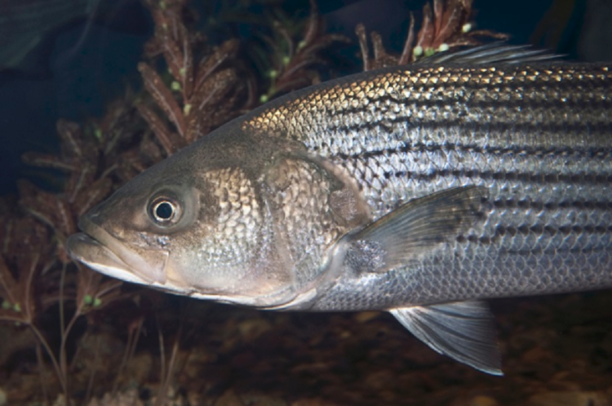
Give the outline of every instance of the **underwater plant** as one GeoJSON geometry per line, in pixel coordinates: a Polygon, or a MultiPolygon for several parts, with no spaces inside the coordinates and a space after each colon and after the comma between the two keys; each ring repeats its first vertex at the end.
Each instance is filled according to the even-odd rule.
{"type": "Polygon", "coordinates": [[[409,64],[438,53],[448,51],[458,47],[481,45],[483,39],[507,40],[509,35],[488,30],[473,30],[473,0],[433,0],[433,6],[428,2],[422,7],[423,20],[418,33],[415,38],[415,20],[414,15],[410,13],[410,25],[401,55],[390,55],[385,49],[379,34],[373,31],[370,35],[373,48],[374,57],[370,59],[366,30],[363,24],[359,24],[355,31],[358,38],[362,57],[364,71],[372,70],[390,66],[409,64]]]}
{"type": "Polygon", "coordinates": [[[163,114],[163,119],[144,101],[137,105],[140,113],[147,122],[168,155],[185,146],[244,111],[253,107],[254,101],[252,78],[247,74],[245,80],[238,80],[245,77],[245,71],[237,57],[239,46],[237,40],[229,39],[218,46],[211,46],[200,32],[187,29],[182,20],[183,12],[186,2],[180,0],[161,2],[150,0],[145,3],[150,10],[155,22],[155,35],[145,46],[145,57],[152,62],[141,62],[138,67],[143,79],[145,88],[157,107],[163,114]],[[170,86],[167,85],[151,64],[155,58],[162,55],[168,70],[170,86]],[[172,125],[171,130],[167,123],[168,119],[172,125]]]}
{"type": "MultiPolygon", "coordinates": [[[[72,262],[65,251],[64,244],[67,236],[77,230],[77,218],[106,197],[113,189],[113,185],[126,180],[145,168],[134,164],[134,150],[126,149],[124,143],[132,141],[126,136],[133,128],[133,120],[124,104],[114,103],[104,120],[84,131],[78,124],[60,120],[57,127],[61,142],[60,156],[28,152],[24,157],[25,162],[41,167],[58,169],[66,173],[62,193],[49,192],[25,180],[19,182],[19,209],[5,211],[0,239],[3,243],[0,265],[0,296],[2,300],[1,320],[17,323],[17,327],[25,326],[31,329],[44,350],[44,358],[37,353],[38,362],[42,364],[47,357],[51,363],[62,393],[67,397],[70,392],[70,368],[67,351],[72,331],[78,320],[94,310],[100,310],[117,300],[126,299],[119,289],[121,282],[110,280],[72,262]],[[40,324],[41,317],[48,317],[53,310],[58,312],[59,345],[53,349],[48,335],[40,324]]],[[[136,147],[142,155],[139,165],[146,163],[146,140],[136,147]]]]}
{"type": "Polygon", "coordinates": [[[266,89],[259,97],[259,101],[264,103],[281,94],[320,82],[319,72],[316,68],[326,62],[321,57],[319,52],[336,43],[348,43],[350,39],[342,35],[326,32],[324,22],[318,11],[318,7],[315,1],[310,0],[310,14],[304,24],[295,26],[291,20],[287,18],[272,21],[272,34],[261,33],[259,37],[263,44],[253,55],[261,73],[264,72],[268,79],[266,89]]]}

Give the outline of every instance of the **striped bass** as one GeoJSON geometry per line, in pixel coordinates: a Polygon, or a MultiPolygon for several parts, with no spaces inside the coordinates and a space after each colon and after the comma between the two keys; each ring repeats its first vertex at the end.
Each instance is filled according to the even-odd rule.
{"type": "Polygon", "coordinates": [[[67,245],[72,257],[107,275],[182,295],[274,310],[337,311],[385,310],[393,315],[409,330],[435,350],[488,373],[502,374],[491,315],[483,299],[591,290],[612,287],[612,73],[609,65],[559,62],[524,48],[496,44],[436,57],[421,63],[367,72],[327,82],[281,97],[229,123],[134,178],[79,221],[82,232],[69,238],[67,245]]]}

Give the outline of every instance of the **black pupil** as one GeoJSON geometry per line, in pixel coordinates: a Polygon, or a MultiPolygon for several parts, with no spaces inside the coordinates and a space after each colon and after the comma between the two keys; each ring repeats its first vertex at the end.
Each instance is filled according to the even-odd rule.
{"type": "Polygon", "coordinates": [[[159,204],[158,204],[156,208],[155,209],[155,214],[159,219],[166,220],[172,218],[174,210],[173,206],[169,203],[167,202],[163,202],[159,204]]]}

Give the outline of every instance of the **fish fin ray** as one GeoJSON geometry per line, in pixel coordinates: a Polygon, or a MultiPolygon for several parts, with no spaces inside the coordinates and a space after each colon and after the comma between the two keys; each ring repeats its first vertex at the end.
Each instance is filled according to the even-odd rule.
{"type": "Polygon", "coordinates": [[[471,228],[481,216],[483,203],[487,195],[487,188],[474,186],[465,186],[445,190],[412,200],[377,220],[356,233],[347,236],[348,243],[345,261],[356,272],[371,272],[382,273],[399,267],[419,258],[471,228]]]}
{"type": "Polygon", "coordinates": [[[407,329],[414,335],[438,353],[445,355],[481,371],[495,375],[503,375],[501,368],[501,358],[496,341],[493,317],[486,303],[479,301],[465,301],[441,304],[391,309],[390,313],[407,329]]]}
{"type": "Polygon", "coordinates": [[[560,59],[561,55],[552,54],[549,50],[539,50],[527,45],[510,45],[502,41],[455,51],[445,52],[441,52],[413,63],[419,65],[467,64],[472,65],[497,64],[518,64],[529,63],[548,62],[560,59]]]}

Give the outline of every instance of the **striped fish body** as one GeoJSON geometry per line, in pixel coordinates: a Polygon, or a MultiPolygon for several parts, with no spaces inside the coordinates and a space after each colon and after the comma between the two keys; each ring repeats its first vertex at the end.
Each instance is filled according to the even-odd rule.
{"type": "Polygon", "coordinates": [[[406,201],[450,188],[468,185],[482,186],[488,191],[483,219],[433,252],[419,256],[408,265],[385,273],[345,274],[320,298],[303,306],[315,310],[358,310],[466,300],[585,290],[612,286],[612,73],[607,65],[536,64],[530,65],[464,66],[423,66],[366,73],[322,85],[297,93],[247,117],[242,126],[245,131],[289,138],[304,144],[310,153],[324,157],[357,183],[375,219],[387,214],[406,201]]]}
{"type": "Polygon", "coordinates": [[[612,287],[612,73],[609,66],[545,62],[539,53],[514,47],[492,45],[421,64],[363,73],[318,85],[277,99],[226,125],[136,177],[79,221],[83,233],[72,235],[65,244],[73,257],[104,274],[183,295],[268,309],[328,311],[388,310],[402,325],[435,350],[490,374],[502,374],[489,310],[480,299],[587,290],[612,287]],[[518,53],[521,63],[510,63],[518,53]]]}

